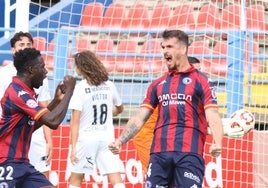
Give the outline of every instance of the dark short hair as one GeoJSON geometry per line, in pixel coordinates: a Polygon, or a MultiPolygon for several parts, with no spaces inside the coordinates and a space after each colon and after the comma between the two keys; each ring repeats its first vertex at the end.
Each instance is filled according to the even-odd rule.
{"type": "Polygon", "coordinates": [[[14,65],[17,70],[17,72],[23,72],[27,70],[27,68],[35,64],[35,60],[41,55],[40,51],[35,49],[36,48],[26,48],[22,50],[20,50],[13,55],[14,65]]]}
{"type": "Polygon", "coordinates": [[[27,37],[33,45],[33,39],[32,35],[28,32],[24,32],[20,31],[20,32],[15,33],[13,37],[11,38],[10,43],[10,44],[12,48],[14,47],[16,42],[21,40],[22,37],[27,37]]]}
{"type": "Polygon", "coordinates": [[[178,39],[178,41],[182,42],[183,43],[188,47],[189,45],[189,40],[188,36],[184,31],[180,30],[165,30],[162,34],[162,38],[165,39],[173,38],[174,37],[178,39]]]}
{"type": "Polygon", "coordinates": [[[188,56],[188,59],[189,63],[193,64],[197,64],[200,63],[199,59],[195,58],[197,57],[188,56]]]}

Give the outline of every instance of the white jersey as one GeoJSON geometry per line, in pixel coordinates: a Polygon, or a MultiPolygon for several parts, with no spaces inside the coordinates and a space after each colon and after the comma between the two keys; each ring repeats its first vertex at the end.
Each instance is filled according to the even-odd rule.
{"type": "Polygon", "coordinates": [[[104,82],[102,85],[96,86],[89,85],[86,80],[81,80],[75,87],[75,89],[69,105],[69,109],[73,109],[76,110],[81,111],[79,130],[79,137],[83,135],[86,136],[91,136],[100,140],[113,140],[114,138],[113,116],[112,112],[113,110],[113,106],[119,106],[123,103],[116,88],[113,82],[109,81],[104,82]]]}

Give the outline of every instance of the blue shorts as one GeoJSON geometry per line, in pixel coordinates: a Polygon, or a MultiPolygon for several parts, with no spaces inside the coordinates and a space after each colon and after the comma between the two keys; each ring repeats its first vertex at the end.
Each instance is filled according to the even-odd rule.
{"type": "Polygon", "coordinates": [[[1,164],[0,165],[0,187],[6,187],[13,188],[14,186],[20,188],[38,188],[46,186],[53,186],[46,178],[43,174],[38,171],[30,164],[26,162],[17,162],[11,161],[13,162],[5,162],[1,164]]]}
{"type": "Polygon", "coordinates": [[[164,152],[160,153],[155,153],[151,154],[149,163],[148,167],[146,183],[145,184],[145,188],[153,188],[157,187],[170,188],[170,187],[175,188],[191,188],[189,187],[201,188],[203,182],[205,165],[203,157],[199,155],[194,153],[172,152],[164,152]]]}

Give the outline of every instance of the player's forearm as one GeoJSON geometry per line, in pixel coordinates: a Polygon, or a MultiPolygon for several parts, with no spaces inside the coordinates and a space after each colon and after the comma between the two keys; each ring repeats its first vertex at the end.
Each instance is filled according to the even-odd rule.
{"type": "Polygon", "coordinates": [[[216,109],[210,109],[206,111],[206,117],[207,115],[208,122],[211,132],[212,135],[215,143],[216,144],[221,147],[222,145],[222,141],[224,133],[223,130],[222,121],[218,112],[216,109]]]}
{"type": "Polygon", "coordinates": [[[43,128],[45,139],[48,144],[52,146],[53,143],[52,138],[52,130],[48,127],[44,125],[43,128]]]}
{"type": "Polygon", "coordinates": [[[129,141],[131,139],[138,133],[142,125],[142,123],[136,123],[139,121],[134,117],[130,119],[123,131],[119,138],[119,140],[121,144],[122,145],[129,141]]]}

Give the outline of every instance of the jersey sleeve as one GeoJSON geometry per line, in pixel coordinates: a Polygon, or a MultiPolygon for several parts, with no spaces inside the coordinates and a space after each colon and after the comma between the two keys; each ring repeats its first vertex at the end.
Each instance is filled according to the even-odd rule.
{"type": "Polygon", "coordinates": [[[112,82],[110,82],[111,87],[111,91],[113,95],[113,105],[118,106],[122,105],[122,100],[116,87],[115,88],[115,84],[112,82]]]}
{"type": "Polygon", "coordinates": [[[9,108],[17,110],[23,112],[28,115],[32,117],[34,120],[38,121],[43,115],[49,111],[47,108],[43,107],[43,105],[39,105],[36,99],[31,95],[29,93],[22,90],[18,92],[19,93],[13,92],[14,93],[10,95],[8,99],[3,99],[6,101],[2,104],[4,104],[5,108],[9,108]]]}
{"type": "Polygon", "coordinates": [[[68,108],[72,110],[77,110],[82,111],[82,103],[81,96],[83,92],[81,92],[79,85],[80,84],[76,85],[72,96],[70,101],[69,106],[68,108]]]}
{"type": "Polygon", "coordinates": [[[203,86],[204,95],[203,96],[204,105],[204,109],[210,108],[213,107],[211,108],[216,108],[218,107],[217,103],[216,88],[214,84],[208,80],[206,82],[202,82],[204,83],[203,86]]]}

